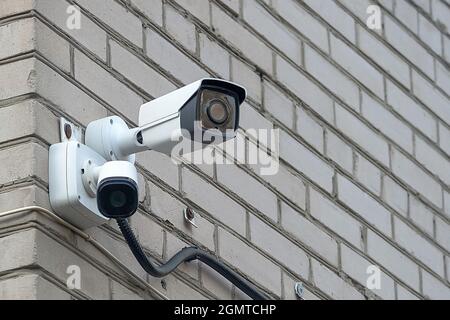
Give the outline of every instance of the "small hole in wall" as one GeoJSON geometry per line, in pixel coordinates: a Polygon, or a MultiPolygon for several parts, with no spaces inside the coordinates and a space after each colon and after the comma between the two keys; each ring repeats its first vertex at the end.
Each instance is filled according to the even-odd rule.
{"type": "Polygon", "coordinates": [[[167,284],[165,280],[161,280],[161,285],[164,290],[167,290],[167,284]]]}

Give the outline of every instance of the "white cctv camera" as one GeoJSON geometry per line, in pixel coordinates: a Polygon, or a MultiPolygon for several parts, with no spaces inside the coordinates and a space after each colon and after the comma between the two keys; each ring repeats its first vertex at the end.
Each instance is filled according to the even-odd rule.
{"type": "Polygon", "coordinates": [[[135,166],[135,153],[147,150],[155,150],[169,155],[181,138],[187,138],[204,146],[216,142],[221,142],[234,138],[239,124],[239,108],[246,98],[246,90],[240,86],[230,82],[217,79],[204,79],[191,84],[141,106],[138,128],[130,129],[123,119],[116,116],[97,120],[88,125],[85,135],[85,145],[73,139],[67,139],[50,147],[49,176],[50,201],[53,208],[58,214],[82,229],[104,224],[110,218],[125,218],[134,214],[138,206],[138,197],[137,174],[135,166]]]}
{"type": "Polygon", "coordinates": [[[139,128],[129,129],[126,123],[119,117],[110,117],[92,122],[87,128],[85,138],[87,145],[95,150],[107,160],[122,160],[134,162],[134,154],[146,150],[154,150],[169,155],[174,147],[182,137],[204,144],[209,144],[217,141],[222,142],[234,138],[239,124],[239,108],[246,98],[246,89],[236,84],[218,79],[203,79],[172,92],[141,106],[139,117],[139,128]],[[203,134],[208,131],[208,135],[203,134]]]}
{"type": "Polygon", "coordinates": [[[97,207],[100,213],[107,218],[127,218],[133,215],[136,211],[138,207],[138,184],[136,167],[131,163],[127,161],[111,161],[99,166],[90,160],[87,160],[84,164],[82,170],[82,179],[84,187],[90,195],[97,198],[97,207]]]}

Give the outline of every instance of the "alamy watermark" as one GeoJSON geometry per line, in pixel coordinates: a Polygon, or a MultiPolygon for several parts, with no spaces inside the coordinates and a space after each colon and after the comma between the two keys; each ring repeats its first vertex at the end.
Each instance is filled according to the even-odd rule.
{"type": "Polygon", "coordinates": [[[368,277],[366,281],[366,285],[367,289],[372,290],[380,290],[381,288],[381,271],[379,267],[375,265],[371,265],[367,267],[366,273],[368,277]]]}
{"type": "Polygon", "coordinates": [[[66,13],[69,15],[66,21],[66,25],[69,30],[77,30],[81,29],[81,12],[79,7],[74,5],[67,6],[66,13]]]}
{"type": "MultiPolygon", "coordinates": [[[[228,130],[225,132],[220,132],[216,129],[212,130],[194,130],[193,136],[188,130],[175,131],[172,135],[172,141],[177,142],[173,148],[171,154],[172,161],[177,164],[184,162],[197,165],[221,165],[232,164],[236,162],[247,165],[258,170],[260,175],[265,176],[277,175],[279,168],[279,129],[249,129],[244,132],[245,136],[251,137],[251,143],[244,138],[234,138],[237,133],[233,130],[228,130]],[[207,147],[197,140],[212,144],[215,148],[207,147]]],[[[196,123],[195,127],[201,128],[200,123],[196,123]]]]}
{"type": "Polygon", "coordinates": [[[382,15],[381,8],[377,5],[370,5],[369,7],[368,5],[366,12],[368,15],[366,22],[367,27],[372,30],[381,30],[382,28],[382,15]]]}
{"type": "Polygon", "coordinates": [[[81,288],[81,270],[79,266],[75,265],[71,265],[67,267],[66,272],[68,275],[66,282],[67,288],[70,290],[80,290],[81,288]]]}

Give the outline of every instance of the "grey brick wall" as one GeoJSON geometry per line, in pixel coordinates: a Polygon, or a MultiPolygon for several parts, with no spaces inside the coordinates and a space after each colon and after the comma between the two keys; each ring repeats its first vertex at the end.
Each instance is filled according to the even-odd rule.
{"type": "MultiPolygon", "coordinates": [[[[136,124],[140,104],[200,78],[210,76],[233,80],[247,87],[250,96],[243,106],[240,136],[248,152],[259,144],[246,128],[280,128],[280,169],[276,176],[261,176],[257,167],[237,158],[235,165],[174,165],[169,158],[149,151],[138,156],[141,206],[131,222],[148,254],[161,263],[185,245],[196,245],[208,250],[275,298],[295,299],[294,284],[301,281],[305,287],[305,299],[450,299],[450,0],[38,0],[0,0],[0,212],[34,204],[51,210],[48,198],[48,147],[58,141],[58,119],[61,115],[84,128],[90,121],[116,113],[132,125],[136,124]],[[381,7],[383,30],[371,30],[366,23],[369,4],[381,7]],[[373,264],[381,269],[381,289],[366,289],[367,268],[373,264]],[[81,29],[69,29],[67,7],[76,4],[81,8],[81,29]],[[188,228],[181,213],[188,206],[198,210],[197,229],[188,228]]],[[[162,281],[146,275],[132,256],[114,223],[86,231],[138,275],[147,285],[138,284],[81,237],[35,211],[0,219],[0,298],[45,299],[157,299],[157,291],[172,299],[240,299],[246,296],[200,262],[187,264],[162,281]],[[67,289],[67,266],[78,265],[81,271],[81,290],[67,289]]]]}

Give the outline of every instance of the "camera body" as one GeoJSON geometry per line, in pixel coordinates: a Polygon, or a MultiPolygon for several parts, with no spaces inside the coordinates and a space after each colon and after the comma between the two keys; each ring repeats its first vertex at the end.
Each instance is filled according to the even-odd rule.
{"type": "Polygon", "coordinates": [[[223,142],[235,137],[239,122],[239,108],[246,98],[246,89],[236,84],[218,79],[202,79],[141,106],[139,116],[139,127],[130,129],[124,120],[116,116],[100,119],[89,124],[85,133],[85,145],[72,141],[64,142],[50,147],[50,198],[52,206],[57,213],[81,228],[85,228],[105,223],[110,218],[126,218],[134,214],[138,207],[138,194],[137,173],[134,165],[136,153],[148,150],[152,150],[170,155],[173,148],[183,137],[204,146],[216,142],[223,142]]]}

